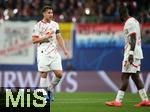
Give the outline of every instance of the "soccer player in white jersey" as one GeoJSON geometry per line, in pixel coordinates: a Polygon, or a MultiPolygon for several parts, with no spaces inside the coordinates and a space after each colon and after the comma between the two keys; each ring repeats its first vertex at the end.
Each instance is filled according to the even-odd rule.
{"type": "Polygon", "coordinates": [[[38,70],[40,73],[40,86],[48,91],[49,97],[47,95],[47,100],[53,100],[52,96],[51,96],[55,87],[59,82],[63,74],[62,67],[61,59],[60,55],[57,50],[57,43],[59,44],[63,51],[66,56],[69,57],[69,53],[65,46],[64,41],[62,37],[60,32],[58,23],[52,20],[53,16],[53,9],[50,7],[52,6],[46,6],[42,9],[43,19],[37,23],[34,27],[32,37],[32,42],[35,44],[37,44],[37,56],[38,70]],[[49,71],[53,71],[55,75],[52,80],[50,84],[47,83],[47,75],[49,71]]]}
{"type": "Polygon", "coordinates": [[[142,100],[141,102],[135,105],[136,107],[145,106],[150,106],[150,102],[144,88],[144,86],[139,76],[141,61],[141,60],[143,57],[143,55],[141,47],[141,38],[140,25],[138,21],[134,18],[129,16],[128,12],[125,6],[120,6],[119,10],[121,22],[122,20],[124,23],[124,29],[123,29],[125,41],[125,46],[124,57],[122,65],[122,73],[121,77],[122,83],[121,87],[117,94],[115,101],[112,101],[106,102],[106,105],[111,106],[122,106],[122,100],[124,96],[126,90],[128,86],[129,77],[131,76],[131,77],[135,84],[138,90],[140,96],[142,100]]]}

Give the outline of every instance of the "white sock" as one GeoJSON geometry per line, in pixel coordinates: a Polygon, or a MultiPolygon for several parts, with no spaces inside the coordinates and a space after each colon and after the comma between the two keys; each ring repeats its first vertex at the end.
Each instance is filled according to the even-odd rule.
{"type": "Polygon", "coordinates": [[[54,76],[53,77],[53,78],[48,88],[49,90],[53,92],[55,87],[59,82],[61,78],[54,76]]]}
{"type": "Polygon", "coordinates": [[[148,101],[148,97],[146,93],[145,89],[140,89],[139,92],[140,98],[141,96],[142,101],[148,101]]]}
{"type": "Polygon", "coordinates": [[[45,89],[46,88],[48,87],[47,80],[47,78],[40,78],[40,87],[45,89]]]}
{"type": "Polygon", "coordinates": [[[122,100],[124,96],[125,92],[121,90],[119,90],[116,97],[115,101],[120,102],[122,102],[122,100]]]}

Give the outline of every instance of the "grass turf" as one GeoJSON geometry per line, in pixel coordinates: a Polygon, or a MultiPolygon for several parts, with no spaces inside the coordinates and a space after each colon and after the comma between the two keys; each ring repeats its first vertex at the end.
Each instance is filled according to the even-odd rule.
{"type": "MultiPolygon", "coordinates": [[[[55,96],[55,100],[51,105],[51,112],[150,112],[150,107],[142,107],[138,108],[134,107],[134,103],[135,104],[140,102],[140,98],[139,98],[138,94],[136,94],[126,93],[123,102],[123,106],[121,107],[109,107],[105,105],[106,100],[107,101],[114,100],[116,94],[114,93],[56,93],[55,96]]],[[[147,95],[150,97],[150,94],[147,95]]]]}

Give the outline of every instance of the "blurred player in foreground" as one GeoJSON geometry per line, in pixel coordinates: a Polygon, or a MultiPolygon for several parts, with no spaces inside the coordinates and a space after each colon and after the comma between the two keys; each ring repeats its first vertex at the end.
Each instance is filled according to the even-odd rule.
{"type": "Polygon", "coordinates": [[[126,90],[128,86],[129,77],[131,76],[131,77],[135,84],[138,90],[140,96],[142,100],[141,102],[135,105],[136,107],[145,106],[150,106],[150,102],[144,88],[144,86],[139,76],[141,61],[141,60],[143,57],[143,55],[141,47],[141,36],[140,25],[138,21],[134,18],[129,16],[128,12],[125,6],[120,6],[119,10],[121,22],[122,20],[124,23],[124,31],[123,29],[125,41],[125,46],[124,57],[122,65],[122,73],[121,77],[122,83],[121,87],[117,94],[115,101],[106,102],[106,105],[111,106],[122,106],[122,100],[124,96],[126,90]]]}
{"type": "Polygon", "coordinates": [[[53,16],[53,9],[49,6],[45,6],[42,10],[43,15],[43,19],[37,23],[34,27],[32,37],[32,42],[35,44],[37,44],[37,56],[38,70],[40,73],[41,78],[40,81],[40,87],[44,88],[47,92],[48,94],[49,95],[45,96],[48,101],[50,101],[54,100],[52,95],[55,87],[59,82],[63,74],[62,67],[61,59],[60,55],[57,50],[57,41],[64,53],[67,57],[69,57],[69,53],[65,46],[64,41],[62,37],[60,32],[58,23],[52,20],[53,16]],[[50,84],[47,83],[47,75],[49,71],[53,71],[55,75],[54,76],[50,84]]]}

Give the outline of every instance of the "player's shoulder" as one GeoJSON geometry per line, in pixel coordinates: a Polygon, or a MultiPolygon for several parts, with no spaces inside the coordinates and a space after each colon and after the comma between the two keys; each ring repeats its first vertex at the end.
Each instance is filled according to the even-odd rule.
{"type": "Polygon", "coordinates": [[[126,20],[125,25],[126,26],[128,26],[133,25],[138,22],[134,17],[130,17],[126,20]]]}
{"type": "Polygon", "coordinates": [[[130,23],[138,22],[138,20],[136,18],[132,17],[131,17],[125,22],[130,23]]]}
{"type": "Polygon", "coordinates": [[[57,22],[53,20],[51,21],[53,25],[58,25],[58,22],[57,22]]]}
{"type": "Polygon", "coordinates": [[[37,21],[34,26],[34,27],[38,27],[41,23],[41,21],[37,21]]]}

